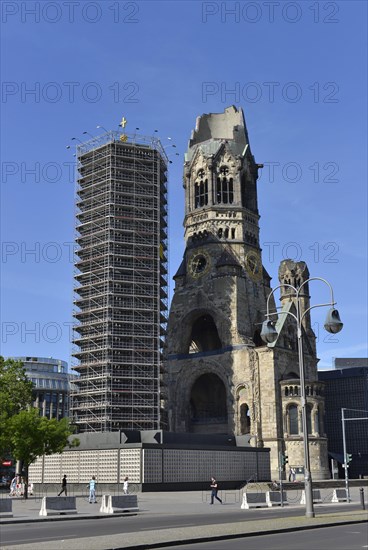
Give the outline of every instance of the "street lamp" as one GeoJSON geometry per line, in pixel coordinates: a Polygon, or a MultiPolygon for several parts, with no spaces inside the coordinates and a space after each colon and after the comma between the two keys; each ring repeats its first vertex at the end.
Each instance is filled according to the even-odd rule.
{"type": "Polygon", "coordinates": [[[99,129],[103,129],[107,134],[108,132],[108,130],[104,127],[101,125],[97,125],[96,128],[99,129]]]}
{"type": "Polygon", "coordinates": [[[267,299],[267,307],[266,320],[262,323],[261,337],[264,342],[268,344],[274,343],[278,336],[274,323],[270,319],[270,315],[277,315],[277,312],[269,312],[269,300],[276,290],[280,288],[290,288],[295,294],[296,315],[289,311],[281,311],[280,314],[285,314],[290,315],[296,320],[297,326],[297,332],[298,352],[300,376],[301,400],[302,420],[304,455],[305,502],[306,504],[306,517],[314,517],[312,482],[310,467],[310,463],[308,439],[307,412],[307,408],[305,386],[305,378],[303,354],[302,329],[302,322],[307,313],[312,309],[317,307],[330,306],[325,322],[324,327],[328,332],[335,334],[341,331],[343,324],[340,319],[338,311],[334,307],[335,304],[332,287],[328,281],[322,278],[316,277],[312,277],[305,281],[297,288],[290,284],[281,284],[272,290],[267,299]],[[329,303],[319,304],[309,307],[301,315],[300,293],[304,286],[312,280],[319,280],[327,284],[330,289],[331,298],[329,303]]]}

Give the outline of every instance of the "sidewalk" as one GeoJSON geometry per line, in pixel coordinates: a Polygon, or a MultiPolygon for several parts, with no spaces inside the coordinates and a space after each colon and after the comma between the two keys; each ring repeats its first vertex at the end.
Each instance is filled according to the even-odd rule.
{"type": "MultiPolygon", "coordinates": [[[[340,504],[342,510],[324,514],[318,514],[318,510],[321,506],[325,511],[328,504],[315,505],[316,518],[312,518],[287,516],[287,509],[295,509],[295,505],[289,505],[285,512],[285,516],[279,518],[271,517],[273,509],[268,509],[271,515],[267,520],[267,509],[265,509],[265,519],[253,519],[247,510],[240,510],[239,494],[223,491],[225,506],[207,507],[209,493],[195,492],[167,493],[138,493],[139,515],[182,516],[184,525],[186,515],[198,514],[198,526],[167,528],[126,533],[122,524],[122,533],[118,535],[42,542],[12,546],[4,546],[2,550],[57,550],[62,549],[85,550],[100,550],[126,548],[147,549],[169,544],[177,544],[184,540],[188,542],[218,540],[242,536],[271,533],[277,531],[289,531],[348,523],[364,522],[368,520],[368,510],[351,510],[348,506],[340,504]],[[209,509],[214,515],[223,514],[226,509],[244,516],[245,521],[207,525],[200,525],[201,515],[207,514],[209,509]]],[[[77,506],[78,514],[67,516],[54,516],[43,518],[37,516],[41,506],[41,500],[33,497],[27,501],[13,499],[13,518],[4,519],[0,524],[35,522],[93,519],[112,516],[99,513],[100,504],[91,504],[83,497],[77,497],[77,506]]],[[[353,488],[352,497],[355,503],[359,503],[359,488],[353,488]]],[[[114,517],[125,516],[129,514],[114,514],[114,517]]],[[[365,488],[365,501],[367,501],[368,492],[365,488]]]]}

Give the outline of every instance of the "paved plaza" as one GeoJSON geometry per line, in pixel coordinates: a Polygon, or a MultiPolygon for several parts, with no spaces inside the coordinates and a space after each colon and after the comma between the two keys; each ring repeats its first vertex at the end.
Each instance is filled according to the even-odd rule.
{"type": "MultiPolygon", "coordinates": [[[[146,518],[168,519],[167,527],[137,529],[133,532],[125,532],[124,521],[128,519],[128,514],[114,514],[114,521],[118,522],[122,533],[105,536],[97,536],[51,541],[1,546],[5,550],[22,549],[49,550],[68,549],[77,550],[81,549],[98,550],[125,548],[152,548],[160,544],[169,545],[184,541],[199,541],[218,540],[224,537],[235,537],[268,533],[278,531],[287,531],[332,525],[367,521],[368,513],[359,507],[359,488],[353,487],[351,491],[353,502],[350,506],[344,503],[332,505],[326,502],[315,506],[316,518],[307,518],[303,515],[292,515],[298,510],[302,510],[304,506],[290,503],[280,515],[280,508],[262,509],[261,516],[259,510],[241,510],[241,493],[236,491],[222,491],[223,504],[210,505],[209,492],[138,493],[139,508],[138,517],[142,517],[142,523],[146,518]],[[210,513],[218,519],[213,523],[201,524],[201,517],[210,513]],[[226,522],[224,517],[232,514],[243,515],[244,521],[239,520],[226,522]],[[197,514],[198,520],[195,525],[187,525],[187,518],[197,514]],[[176,518],[175,527],[170,527],[170,517],[176,518]]],[[[62,522],[68,520],[78,521],[100,519],[99,524],[106,518],[112,518],[99,512],[100,502],[90,505],[85,497],[77,497],[77,515],[60,515],[43,518],[38,515],[41,505],[41,498],[33,497],[27,500],[13,499],[13,518],[8,518],[1,521],[5,529],[10,524],[34,523],[38,530],[43,522],[62,522]]],[[[326,498],[330,490],[322,489],[322,498],[326,498]]],[[[367,503],[368,491],[365,487],[365,499],[367,503]]],[[[1,498],[9,498],[6,494],[1,498]]]]}

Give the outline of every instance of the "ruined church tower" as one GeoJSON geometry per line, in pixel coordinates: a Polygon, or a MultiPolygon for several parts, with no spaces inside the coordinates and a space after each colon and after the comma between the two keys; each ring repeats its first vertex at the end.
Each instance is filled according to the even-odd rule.
{"type": "MultiPolygon", "coordinates": [[[[175,289],[169,317],[163,381],[167,395],[166,408],[169,430],[176,432],[217,433],[240,436],[237,441],[249,439],[251,445],[271,448],[271,477],[277,477],[279,451],[288,454],[290,466],[302,467],[303,461],[298,357],[296,343],[296,333],[291,316],[279,315],[277,322],[278,338],[274,344],[266,346],[260,338],[261,325],[265,317],[267,295],[271,292],[270,277],[263,266],[259,237],[259,217],[257,199],[257,180],[259,167],[252,154],[242,110],[233,106],[218,114],[205,114],[198,118],[186,152],[184,165],[185,217],[184,221],[186,246],[182,263],[174,277],[175,289]]],[[[308,400],[311,468],[314,479],[328,477],[327,446],[323,425],[323,384],[318,382],[315,340],[308,316],[304,328],[305,342],[305,364],[308,400]]],[[[280,284],[292,279],[298,285],[309,277],[306,263],[286,260],[280,265],[279,276],[280,284]]],[[[294,311],[293,295],[282,291],[280,307],[285,311],[294,311]]],[[[309,303],[308,288],[303,298],[306,309],[309,303]]]]}

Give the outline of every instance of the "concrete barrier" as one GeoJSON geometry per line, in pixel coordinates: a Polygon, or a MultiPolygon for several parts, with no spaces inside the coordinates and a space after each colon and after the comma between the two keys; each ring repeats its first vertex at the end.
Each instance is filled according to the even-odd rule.
{"type": "Polygon", "coordinates": [[[1,498],[0,501],[0,518],[9,517],[13,517],[12,508],[12,501],[10,498],[4,499],[6,498],[1,498]]]}
{"type": "Polygon", "coordinates": [[[123,495],[119,496],[107,495],[103,495],[101,503],[100,512],[103,513],[111,514],[119,512],[138,511],[138,502],[137,495],[123,495]]]}
{"type": "Polygon", "coordinates": [[[347,492],[345,488],[341,488],[339,489],[334,489],[333,492],[331,500],[332,503],[341,502],[347,501],[347,492]]]}
{"type": "MultiPolygon", "coordinates": [[[[321,494],[320,490],[312,490],[313,496],[312,495],[313,501],[313,503],[321,503],[322,501],[321,494]]],[[[300,504],[304,504],[306,503],[305,494],[305,490],[302,491],[302,496],[300,502],[300,504]]]]}
{"type": "MultiPolygon", "coordinates": [[[[269,507],[281,505],[281,492],[279,491],[268,491],[266,494],[266,500],[267,504],[269,507]]],[[[287,500],[287,496],[286,492],[283,491],[283,504],[286,505],[288,504],[287,500]]]]}
{"type": "Polygon", "coordinates": [[[77,514],[76,503],[76,497],[42,497],[41,509],[39,513],[40,516],[46,516],[60,514],[77,514]]]}
{"type": "Polygon", "coordinates": [[[262,507],[268,507],[268,505],[266,501],[266,493],[257,493],[245,492],[243,495],[243,499],[241,507],[241,509],[246,509],[262,507]]]}

